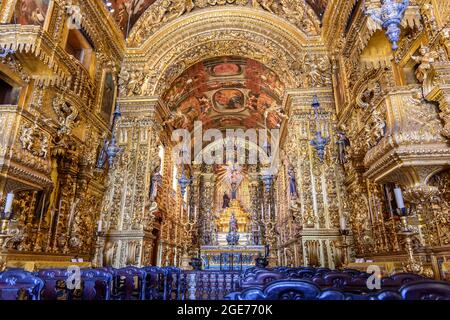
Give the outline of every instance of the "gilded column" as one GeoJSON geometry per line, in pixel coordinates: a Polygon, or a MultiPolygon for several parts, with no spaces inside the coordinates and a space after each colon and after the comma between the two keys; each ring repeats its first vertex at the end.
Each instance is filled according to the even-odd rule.
{"type": "MultiPolygon", "coordinates": [[[[142,265],[142,250],[148,252],[144,246],[148,244],[148,240],[152,240],[152,226],[147,224],[151,224],[153,220],[145,215],[152,213],[147,212],[151,202],[150,193],[151,178],[157,166],[160,165],[158,153],[160,127],[157,123],[156,118],[157,111],[160,105],[157,98],[129,98],[121,100],[122,118],[117,127],[117,134],[118,144],[123,150],[117,158],[112,168],[110,167],[108,188],[105,196],[102,215],[104,219],[104,233],[100,238],[106,239],[104,256],[106,264],[111,264],[117,267],[129,264],[142,265]],[[134,249],[139,247],[139,252],[134,249]]],[[[148,257],[144,255],[144,259],[148,261],[148,257]]]]}

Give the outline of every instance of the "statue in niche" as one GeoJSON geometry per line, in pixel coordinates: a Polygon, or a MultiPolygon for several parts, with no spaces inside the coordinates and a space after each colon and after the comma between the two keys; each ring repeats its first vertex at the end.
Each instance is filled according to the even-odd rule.
{"type": "Polygon", "coordinates": [[[221,208],[225,209],[230,207],[230,199],[227,193],[225,191],[223,198],[223,207],[221,208]]]}
{"type": "Polygon", "coordinates": [[[239,244],[240,235],[238,233],[238,229],[237,220],[235,216],[235,213],[233,212],[230,219],[229,230],[229,232],[226,239],[229,246],[234,246],[239,244]]]}
{"type": "Polygon", "coordinates": [[[297,190],[295,172],[293,166],[289,166],[288,170],[289,182],[289,189],[291,198],[295,199],[296,198],[298,197],[298,193],[297,190]]]}
{"type": "Polygon", "coordinates": [[[149,195],[150,199],[152,202],[156,200],[157,194],[158,184],[159,186],[162,181],[162,178],[160,172],[160,165],[157,165],[152,175],[150,189],[149,195]]]}
{"type": "Polygon", "coordinates": [[[237,232],[237,220],[235,216],[235,213],[233,212],[230,219],[230,232],[237,232]]]}
{"type": "Polygon", "coordinates": [[[344,132],[340,131],[337,132],[338,138],[336,143],[338,146],[338,157],[339,161],[341,164],[345,164],[347,161],[347,154],[346,149],[350,144],[349,140],[344,132]]]}

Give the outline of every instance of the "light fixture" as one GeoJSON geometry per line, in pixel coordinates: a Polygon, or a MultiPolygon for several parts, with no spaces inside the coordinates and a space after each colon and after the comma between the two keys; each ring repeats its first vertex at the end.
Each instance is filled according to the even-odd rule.
{"type": "Polygon", "coordinates": [[[369,16],[385,30],[387,36],[392,44],[392,48],[395,52],[398,48],[398,42],[400,38],[401,31],[400,26],[405,14],[409,4],[409,0],[381,0],[381,8],[377,8],[367,9],[366,12],[369,16]]]}
{"type": "Polygon", "coordinates": [[[319,113],[320,103],[316,94],[313,99],[312,107],[313,107],[315,114],[316,125],[316,129],[315,138],[314,139],[310,141],[310,143],[316,150],[319,158],[321,162],[323,162],[325,157],[325,149],[328,144],[329,144],[330,140],[329,138],[325,137],[322,136],[322,133],[320,129],[319,120],[319,113]]]}
{"type": "Polygon", "coordinates": [[[112,127],[112,134],[111,139],[107,145],[106,150],[106,152],[110,166],[113,166],[114,160],[119,153],[124,149],[120,148],[117,144],[116,137],[116,126],[117,122],[121,116],[120,108],[119,104],[117,104],[116,109],[114,113],[112,127]]]}
{"type": "Polygon", "coordinates": [[[188,179],[186,176],[185,169],[183,168],[181,177],[178,180],[178,182],[180,186],[180,191],[183,199],[186,193],[187,186],[191,183],[191,179],[188,179]]]}

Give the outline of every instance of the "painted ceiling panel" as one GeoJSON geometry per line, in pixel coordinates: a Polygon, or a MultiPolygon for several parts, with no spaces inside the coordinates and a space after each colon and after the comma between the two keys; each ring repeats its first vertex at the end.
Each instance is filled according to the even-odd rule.
{"type": "Polygon", "coordinates": [[[112,0],[111,2],[115,11],[114,13],[114,17],[122,31],[127,35],[128,24],[129,20],[129,31],[132,27],[149,6],[157,0],[112,0]]]}
{"type": "Polygon", "coordinates": [[[306,0],[306,1],[313,9],[319,17],[322,17],[325,11],[329,0],[306,0]]]}
{"type": "Polygon", "coordinates": [[[266,126],[271,129],[278,128],[284,117],[283,113],[275,108],[281,103],[281,96],[284,91],[284,86],[275,73],[254,60],[236,57],[224,57],[208,60],[194,65],[185,71],[173,84],[163,98],[166,104],[173,112],[170,118],[166,120],[165,124],[169,124],[175,128],[191,129],[192,123],[197,120],[202,121],[205,129],[214,128],[250,128],[266,126]]]}
{"type": "MultiPolygon", "coordinates": [[[[122,31],[127,35],[127,29],[131,30],[137,21],[141,16],[151,5],[158,0],[111,0],[114,10],[115,8],[114,16],[122,31]]],[[[328,0],[296,0],[299,1],[306,1],[313,9],[319,18],[322,17],[326,8],[328,0]]],[[[250,0],[258,2],[264,9],[266,5],[269,9],[281,0],[250,0]]],[[[195,5],[197,0],[192,0],[192,6],[195,5]]]]}

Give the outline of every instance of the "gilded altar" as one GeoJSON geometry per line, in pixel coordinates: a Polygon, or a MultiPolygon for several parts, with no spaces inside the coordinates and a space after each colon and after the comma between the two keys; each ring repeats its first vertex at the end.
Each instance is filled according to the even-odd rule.
{"type": "Polygon", "coordinates": [[[237,227],[239,233],[247,233],[250,223],[250,213],[245,212],[238,200],[231,200],[228,208],[224,208],[223,212],[219,216],[216,221],[218,233],[225,233],[229,231],[229,223],[233,212],[237,221],[237,227]]]}
{"type": "MultiPolygon", "coordinates": [[[[124,18],[112,15],[100,0],[40,1],[39,13],[20,16],[18,0],[0,0],[0,87],[15,99],[3,99],[0,104],[0,214],[5,218],[0,229],[0,270],[16,255],[58,257],[81,255],[96,265],[177,265],[201,246],[209,265],[220,265],[221,259],[241,254],[245,264],[262,249],[250,247],[254,243],[269,245],[272,264],[291,266],[309,265],[337,268],[360,257],[376,261],[381,256],[413,266],[435,261],[435,276],[448,274],[450,235],[450,150],[447,143],[450,136],[450,4],[440,0],[410,0],[396,52],[381,27],[361,8],[362,1],[335,0],[287,1],[140,1],[149,5],[137,11],[130,31],[124,18]],[[191,129],[198,118],[215,128],[280,128],[281,138],[276,152],[281,156],[279,170],[263,186],[261,164],[244,166],[242,186],[249,203],[230,202],[230,207],[219,213],[213,199],[222,196],[224,188],[215,166],[193,161],[191,166],[176,166],[171,154],[176,148],[170,134],[181,128],[191,129]],[[108,166],[100,160],[105,143],[112,141],[111,120],[116,104],[120,105],[122,116],[117,123],[115,140],[122,151],[108,166]],[[400,225],[393,188],[400,187],[411,215],[406,225],[400,225]],[[226,236],[233,213],[237,221],[240,245],[226,249],[226,236]],[[188,179],[187,202],[176,183],[184,172],[188,179]],[[320,150],[311,144],[319,130],[327,144],[320,150]],[[317,114],[311,105],[314,95],[321,103],[317,114]],[[81,31],[68,24],[82,18],[81,31]],[[404,255],[408,240],[415,246],[404,255]],[[412,231],[407,239],[402,228],[412,231]],[[311,7],[312,2],[324,4],[311,7]]],[[[379,10],[381,1],[364,1],[371,10],[379,10]]]]}

